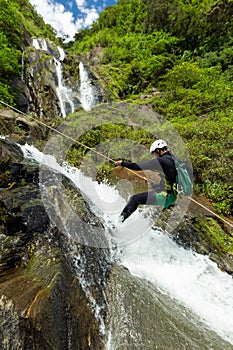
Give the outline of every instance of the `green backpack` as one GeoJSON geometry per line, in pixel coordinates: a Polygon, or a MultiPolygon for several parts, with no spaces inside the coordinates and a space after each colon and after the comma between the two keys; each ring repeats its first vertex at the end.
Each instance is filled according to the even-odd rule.
{"type": "Polygon", "coordinates": [[[185,162],[180,159],[176,157],[173,157],[173,158],[177,172],[176,183],[176,190],[178,194],[182,194],[186,196],[190,196],[192,193],[192,181],[186,166],[185,162]]]}

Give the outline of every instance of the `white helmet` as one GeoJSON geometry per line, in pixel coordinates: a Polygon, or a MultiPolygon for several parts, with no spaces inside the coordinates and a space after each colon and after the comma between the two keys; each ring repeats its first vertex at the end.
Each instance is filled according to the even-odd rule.
{"type": "Polygon", "coordinates": [[[152,153],[157,149],[161,149],[165,147],[167,147],[167,143],[163,140],[161,139],[154,141],[151,146],[150,149],[150,153],[152,153]]]}

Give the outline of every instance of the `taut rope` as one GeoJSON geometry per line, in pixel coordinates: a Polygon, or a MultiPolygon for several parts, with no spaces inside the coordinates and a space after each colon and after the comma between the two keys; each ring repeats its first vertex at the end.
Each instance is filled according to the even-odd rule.
{"type": "MultiPolygon", "coordinates": [[[[115,164],[115,161],[111,158],[105,155],[86,145],[81,142],[74,139],[68,135],[67,135],[52,127],[37,119],[30,115],[28,115],[14,107],[0,100],[0,103],[4,105],[12,110],[25,116],[26,117],[31,119],[51,130],[57,133],[62,136],[67,138],[80,145],[88,149],[102,157],[115,164]]],[[[192,198],[193,197],[187,196],[190,200],[204,209],[223,222],[233,228],[233,224],[229,222],[215,213],[211,210],[197,201],[192,198]]],[[[126,169],[129,171],[133,173],[137,176],[144,180],[145,180],[145,178],[136,172],[131,169],[126,169]]]]}

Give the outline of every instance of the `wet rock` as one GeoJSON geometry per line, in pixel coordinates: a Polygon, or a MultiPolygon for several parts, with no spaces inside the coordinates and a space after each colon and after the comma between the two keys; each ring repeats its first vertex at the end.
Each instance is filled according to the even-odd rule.
{"type": "Polygon", "coordinates": [[[1,140],[0,141],[0,187],[8,187],[10,182],[10,171],[12,163],[16,161],[21,161],[23,158],[23,154],[19,147],[13,143],[3,139],[1,140]]]}
{"type": "Polygon", "coordinates": [[[14,143],[7,140],[0,140],[0,153],[1,159],[0,163],[1,169],[2,170],[9,168],[12,162],[17,161],[21,161],[23,158],[23,154],[19,146],[14,143]]]}
{"type": "Polygon", "coordinates": [[[25,52],[24,59],[25,70],[24,81],[29,90],[28,102],[29,110],[30,112],[34,112],[41,118],[46,116],[52,118],[54,115],[59,116],[60,114],[60,105],[58,97],[56,93],[55,70],[55,66],[51,53],[47,52],[43,50],[37,50],[33,47],[29,47],[25,52]]]}
{"type": "Polygon", "coordinates": [[[30,94],[29,90],[27,86],[19,77],[15,77],[15,78],[12,83],[12,87],[14,90],[16,94],[16,103],[18,107],[18,109],[24,113],[27,113],[29,109],[30,99],[30,94]]]}
{"type": "Polygon", "coordinates": [[[10,178],[12,182],[22,183],[22,180],[27,183],[38,184],[39,182],[39,169],[38,164],[27,163],[23,162],[15,162],[11,164],[10,173],[10,178]]]}
{"type": "Polygon", "coordinates": [[[131,275],[128,270],[119,266],[114,266],[110,275],[109,282],[106,292],[108,304],[107,335],[106,342],[108,345],[108,349],[114,349],[118,350],[129,349],[139,350],[146,349],[152,349],[181,350],[185,349],[200,350],[217,350],[221,349],[228,350],[232,349],[232,345],[225,341],[212,331],[205,326],[202,321],[192,314],[189,310],[184,308],[174,300],[167,295],[161,292],[154,286],[148,283],[144,280],[131,275]]]}
{"type": "MultiPolygon", "coordinates": [[[[70,238],[66,236],[56,227],[49,217],[42,199],[39,181],[39,165],[25,160],[19,146],[7,140],[0,140],[0,167],[3,173],[0,191],[0,333],[0,349],[7,349],[69,349],[88,349],[99,350],[103,349],[103,336],[100,331],[100,321],[93,312],[96,302],[103,306],[101,313],[101,318],[105,318],[104,301],[102,291],[108,271],[104,267],[107,263],[100,263],[106,257],[97,249],[87,249],[74,240],[70,243],[70,238]],[[89,283],[89,289],[85,291],[80,282],[84,277],[89,283]],[[74,261],[74,253],[79,257],[74,261]],[[100,262],[95,268],[96,261],[100,262]]],[[[98,229],[99,222],[94,220],[94,216],[84,202],[81,195],[77,196],[77,192],[71,182],[62,175],[61,182],[67,195],[72,203],[73,209],[78,211],[84,219],[98,229]]],[[[51,186],[57,187],[51,179],[51,186]]],[[[48,170],[47,176],[51,175],[51,170],[48,170]]]]}
{"type": "Polygon", "coordinates": [[[46,139],[47,133],[47,129],[42,125],[26,116],[7,109],[2,109],[0,112],[0,117],[1,135],[6,136],[13,142],[17,142],[21,144],[28,143],[32,143],[33,141],[46,139]]]}
{"type": "Polygon", "coordinates": [[[50,245],[43,244],[40,248],[29,261],[26,268],[22,269],[13,269],[4,274],[0,275],[0,310],[1,348],[8,349],[38,349],[49,350],[55,348],[59,350],[68,349],[91,349],[96,350],[101,349],[101,342],[98,330],[98,325],[93,317],[91,308],[76,278],[70,274],[69,269],[59,249],[50,245]]]}
{"type": "Polygon", "coordinates": [[[26,225],[27,231],[29,233],[37,232],[41,233],[45,232],[48,227],[50,221],[45,209],[43,205],[39,204],[34,206],[26,207],[22,212],[22,219],[25,225],[26,225]]]}
{"type": "Polygon", "coordinates": [[[23,83],[26,87],[27,93],[25,93],[25,89],[22,85],[21,90],[18,83],[18,103],[27,106],[29,112],[33,112],[41,119],[59,117],[64,117],[60,101],[61,97],[60,97],[57,89],[61,83],[59,79],[62,79],[62,84],[67,88],[67,92],[71,97],[67,100],[67,94],[63,94],[62,99],[65,101],[64,106],[66,115],[72,113],[72,108],[70,102],[70,98],[71,98],[75,108],[80,107],[79,94],[79,89],[77,77],[74,78],[75,71],[71,70],[70,74],[65,73],[70,70],[65,66],[71,62],[67,59],[63,62],[64,58],[59,49],[50,39],[37,39],[31,40],[31,45],[25,49],[23,60],[24,68],[23,83]]]}

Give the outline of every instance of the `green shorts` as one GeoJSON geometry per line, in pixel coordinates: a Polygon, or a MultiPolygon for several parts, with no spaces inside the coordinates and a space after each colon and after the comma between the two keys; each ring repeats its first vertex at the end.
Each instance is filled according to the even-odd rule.
{"type": "Polygon", "coordinates": [[[176,201],[177,197],[174,193],[171,193],[161,192],[157,194],[156,195],[156,201],[155,205],[165,208],[167,208],[173,204],[176,201]]]}

